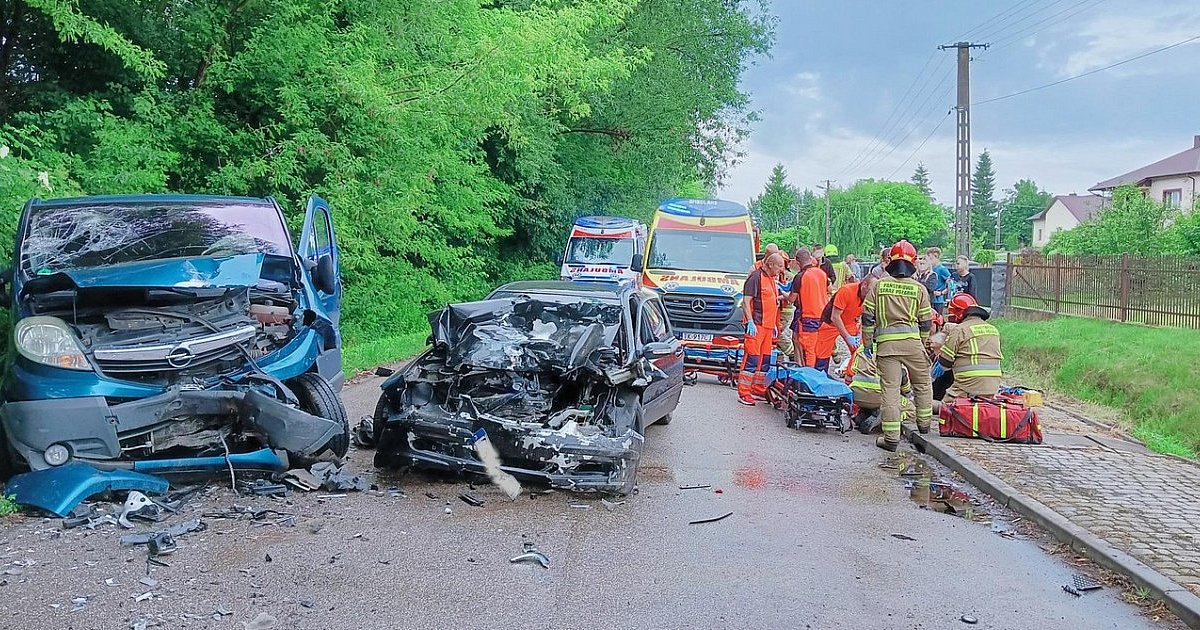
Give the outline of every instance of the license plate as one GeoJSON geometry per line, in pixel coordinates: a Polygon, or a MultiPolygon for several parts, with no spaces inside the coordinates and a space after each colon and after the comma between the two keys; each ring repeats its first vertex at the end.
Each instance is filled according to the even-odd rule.
{"type": "Polygon", "coordinates": [[[714,334],[690,333],[681,333],[680,339],[685,342],[689,341],[694,342],[709,343],[713,342],[714,334]]]}

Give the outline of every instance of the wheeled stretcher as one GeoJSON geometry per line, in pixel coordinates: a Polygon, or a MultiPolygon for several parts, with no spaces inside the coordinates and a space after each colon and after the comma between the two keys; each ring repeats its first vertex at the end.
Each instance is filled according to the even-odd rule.
{"type": "Polygon", "coordinates": [[[823,371],[788,363],[772,364],[767,373],[767,386],[766,397],[768,402],[785,413],[788,428],[810,427],[817,428],[834,428],[843,433],[850,429],[849,415],[853,399],[852,391],[846,383],[829,378],[823,371]]]}
{"type": "Polygon", "coordinates": [[[736,386],[738,373],[741,367],[743,345],[742,338],[733,336],[719,336],[708,342],[684,341],[685,355],[685,384],[694,385],[700,373],[714,375],[722,385],[736,386]]]}

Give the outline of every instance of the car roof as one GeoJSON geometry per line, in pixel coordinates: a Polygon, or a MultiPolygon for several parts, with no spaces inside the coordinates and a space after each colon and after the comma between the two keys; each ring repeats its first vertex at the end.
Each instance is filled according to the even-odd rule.
{"type": "Polygon", "coordinates": [[[223,204],[256,205],[274,208],[274,204],[270,199],[249,197],[206,195],[176,194],[140,194],[138,195],[104,195],[49,199],[35,199],[31,201],[31,206],[77,206],[100,205],[141,204],[149,203],[168,204],[223,204]]]}
{"type": "Polygon", "coordinates": [[[622,296],[631,292],[632,288],[629,284],[558,281],[517,281],[508,283],[494,289],[493,293],[501,291],[520,293],[534,293],[568,295],[574,295],[599,299],[616,300],[622,296]]]}

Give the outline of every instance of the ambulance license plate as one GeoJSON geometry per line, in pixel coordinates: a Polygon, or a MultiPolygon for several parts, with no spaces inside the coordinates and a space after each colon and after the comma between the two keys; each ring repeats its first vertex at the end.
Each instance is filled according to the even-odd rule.
{"type": "Polygon", "coordinates": [[[713,334],[693,333],[681,333],[680,337],[682,341],[689,342],[711,343],[714,337],[713,334]]]}

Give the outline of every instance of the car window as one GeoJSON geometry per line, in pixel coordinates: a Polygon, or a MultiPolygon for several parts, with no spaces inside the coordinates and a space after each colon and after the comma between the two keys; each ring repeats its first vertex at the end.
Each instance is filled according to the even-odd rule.
{"type": "Polygon", "coordinates": [[[641,311],[641,321],[639,334],[643,343],[648,343],[666,341],[669,334],[665,318],[653,302],[647,302],[643,304],[641,311]]]}
{"type": "Polygon", "coordinates": [[[655,329],[658,337],[658,341],[667,341],[675,336],[670,328],[670,324],[665,311],[664,306],[661,300],[656,299],[647,303],[656,316],[661,325],[655,329]]]}

